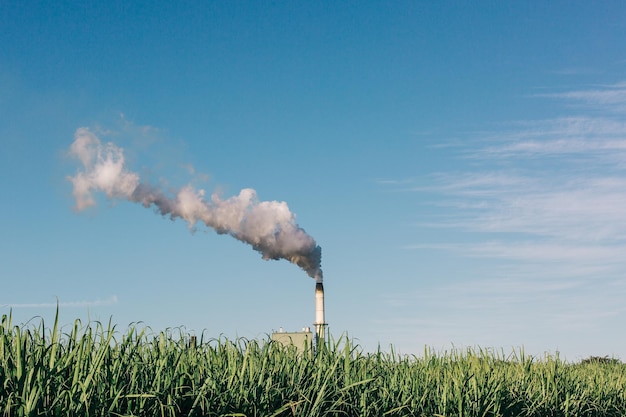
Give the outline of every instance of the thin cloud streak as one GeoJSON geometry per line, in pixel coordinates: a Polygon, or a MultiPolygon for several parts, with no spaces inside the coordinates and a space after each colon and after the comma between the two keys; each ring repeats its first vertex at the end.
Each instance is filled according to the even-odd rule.
{"type": "Polygon", "coordinates": [[[69,308],[75,308],[96,307],[113,305],[118,303],[118,297],[114,295],[106,299],[99,299],[87,301],[72,301],[66,302],[44,303],[24,303],[4,304],[5,307],[14,308],[54,308],[58,307],[69,308]]]}
{"type": "Polygon", "coordinates": [[[518,129],[511,132],[502,132],[490,138],[492,144],[469,154],[474,158],[523,158],[534,157],[538,155],[549,156],[570,156],[578,154],[586,158],[593,159],[603,158],[615,151],[621,152],[626,151],[626,122],[603,117],[577,116],[579,117],[566,117],[550,120],[526,122],[519,122],[512,125],[518,129]]]}
{"type": "Polygon", "coordinates": [[[538,178],[523,180],[514,179],[509,182],[512,186],[506,186],[494,182],[489,183],[489,177],[480,185],[469,184],[463,179],[443,186],[440,191],[454,198],[447,203],[467,211],[459,214],[454,226],[469,230],[490,233],[522,233],[539,237],[589,242],[622,242],[626,237],[626,180],[615,177],[582,178],[547,178],[542,181],[538,178]],[[468,207],[474,207],[474,210],[468,211],[468,207]]]}
{"type": "Polygon", "coordinates": [[[543,97],[560,99],[564,99],[568,101],[579,101],[591,106],[599,107],[605,111],[613,110],[614,111],[622,111],[626,106],[626,82],[621,82],[610,85],[599,86],[599,88],[586,90],[580,90],[558,93],[539,94],[535,97],[543,97]]]}
{"type": "Polygon", "coordinates": [[[446,176],[440,176],[437,184],[426,187],[414,188],[415,191],[437,193],[443,200],[436,203],[440,210],[435,217],[421,222],[419,226],[450,228],[482,233],[515,233],[544,240],[549,239],[587,245],[591,242],[602,246],[626,243],[626,179],[615,176],[577,177],[571,172],[558,176],[534,172],[525,177],[515,174],[509,175],[505,172],[446,176]]]}
{"type": "Polygon", "coordinates": [[[579,262],[588,261],[601,262],[605,264],[613,261],[626,266],[626,259],[622,261],[618,258],[626,252],[626,245],[617,246],[577,245],[569,245],[552,242],[520,242],[490,241],[468,244],[422,244],[406,245],[407,249],[454,251],[465,256],[472,257],[494,258],[511,260],[528,261],[574,261],[579,262]]]}

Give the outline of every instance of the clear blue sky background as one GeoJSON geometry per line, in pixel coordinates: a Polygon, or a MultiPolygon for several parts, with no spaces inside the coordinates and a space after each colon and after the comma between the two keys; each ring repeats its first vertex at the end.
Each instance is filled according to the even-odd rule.
{"type": "Polygon", "coordinates": [[[136,204],[98,197],[98,206],[77,214],[67,177],[76,173],[79,165],[66,155],[77,128],[88,127],[102,139],[123,146],[129,167],[146,180],[172,190],[187,184],[228,197],[249,186],[264,200],[286,201],[302,227],[323,247],[327,320],[334,336],[346,332],[369,350],[392,345],[402,352],[420,354],[426,345],[437,349],[473,346],[509,351],[523,346],[531,355],[558,351],[568,359],[610,355],[626,359],[626,278],[626,6],[621,1],[437,2],[22,2],[0,4],[0,314],[11,312],[18,323],[39,315],[50,321],[58,299],[62,322],[112,319],[122,331],[130,322],[142,322],[156,330],[181,326],[195,334],[262,337],[276,329],[297,330],[314,322],[314,281],[287,261],[265,261],[246,244],[202,228],[192,235],[183,221],[171,221],[136,204]]]}

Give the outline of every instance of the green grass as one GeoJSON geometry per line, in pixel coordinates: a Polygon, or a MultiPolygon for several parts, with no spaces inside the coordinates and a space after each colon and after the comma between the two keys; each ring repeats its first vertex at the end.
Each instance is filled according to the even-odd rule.
{"type": "Polygon", "coordinates": [[[266,340],[199,339],[195,347],[188,346],[190,336],[181,331],[171,330],[155,333],[145,328],[135,327],[121,333],[111,324],[76,322],[68,332],[62,332],[55,321],[51,329],[43,324],[19,326],[12,324],[11,316],[3,316],[0,329],[0,413],[6,416],[257,416],[626,416],[626,366],[615,360],[594,360],[568,364],[557,356],[531,357],[518,352],[509,355],[481,349],[434,352],[427,349],[418,356],[405,356],[390,352],[364,353],[346,337],[328,343],[318,353],[304,352],[266,340]]]}

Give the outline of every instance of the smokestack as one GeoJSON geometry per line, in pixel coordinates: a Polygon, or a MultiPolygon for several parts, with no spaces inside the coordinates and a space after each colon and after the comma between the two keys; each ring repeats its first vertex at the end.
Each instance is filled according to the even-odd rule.
{"type": "Polygon", "coordinates": [[[325,333],[325,328],[327,324],[325,322],[324,295],[324,288],[322,282],[317,282],[315,289],[315,297],[316,319],[315,323],[314,323],[316,331],[316,345],[320,343],[324,339],[325,333]]]}

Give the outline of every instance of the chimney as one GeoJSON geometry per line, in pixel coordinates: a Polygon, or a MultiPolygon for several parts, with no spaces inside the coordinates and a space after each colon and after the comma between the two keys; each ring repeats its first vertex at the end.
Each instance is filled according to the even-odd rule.
{"type": "Polygon", "coordinates": [[[325,334],[325,328],[327,324],[325,323],[324,296],[324,288],[322,282],[317,282],[315,290],[315,297],[316,319],[315,323],[314,323],[316,331],[316,344],[321,343],[324,338],[325,334]]]}

